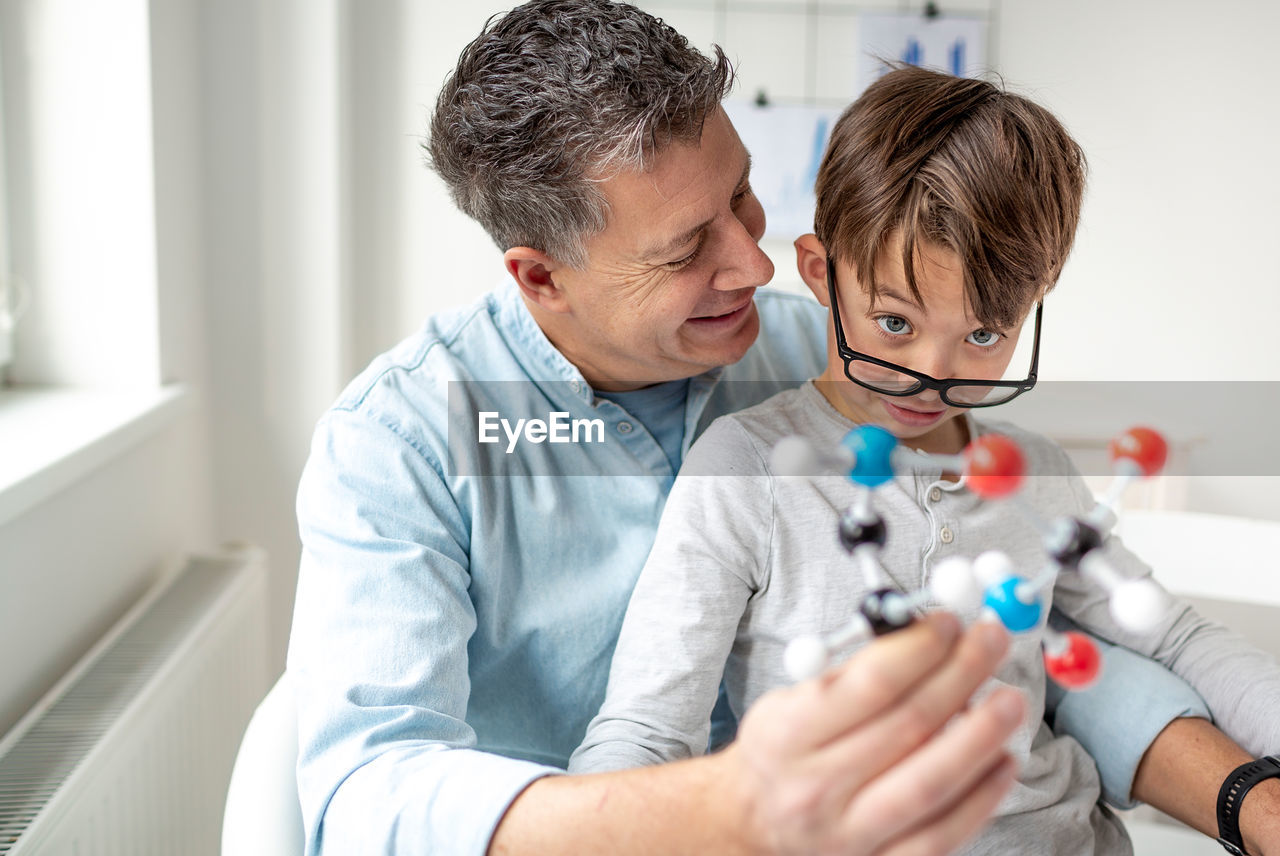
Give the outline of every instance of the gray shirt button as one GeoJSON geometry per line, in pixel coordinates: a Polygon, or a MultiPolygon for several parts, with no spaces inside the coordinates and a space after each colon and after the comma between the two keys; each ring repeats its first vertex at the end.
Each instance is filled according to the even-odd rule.
{"type": "Polygon", "coordinates": [[[941,490],[937,487],[933,487],[929,493],[929,499],[934,502],[940,501],[942,494],[941,490]]]}
{"type": "Polygon", "coordinates": [[[632,432],[633,428],[633,424],[627,421],[622,421],[616,426],[616,430],[621,434],[628,434],[632,432]]]}
{"type": "Polygon", "coordinates": [[[945,544],[950,544],[954,539],[954,535],[952,531],[948,526],[944,526],[940,531],[940,539],[945,544]]]}

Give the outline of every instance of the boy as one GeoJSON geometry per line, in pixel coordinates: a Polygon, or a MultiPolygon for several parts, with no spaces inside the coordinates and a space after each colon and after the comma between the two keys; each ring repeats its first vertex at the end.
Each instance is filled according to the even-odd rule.
{"type": "MultiPolygon", "coordinates": [[[[839,512],[851,504],[856,487],[842,476],[817,479],[773,478],[768,455],[776,441],[797,433],[829,449],[855,424],[875,423],[918,450],[953,455],[988,428],[967,409],[998,389],[958,386],[937,379],[1022,380],[1032,366],[1011,364],[1022,326],[1059,276],[1074,237],[1084,185],[1083,153],[1057,120],[1037,105],[984,83],[906,67],[886,74],[848,109],[835,128],[817,182],[816,232],[796,240],[799,274],[840,324],[844,342],[829,331],[828,366],[817,380],[714,423],[692,449],[668,501],[655,545],[634,593],[616,650],[605,703],[570,765],[572,772],[612,769],[702,754],[721,675],[739,717],[765,691],[786,682],[782,650],[796,636],[827,633],[844,623],[865,597],[859,574],[832,534],[839,512]]],[[[1030,714],[1007,748],[1020,761],[1021,775],[993,824],[969,850],[974,853],[1126,853],[1130,849],[1120,821],[1098,805],[1099,783],[1092,759],[1074,740],[1055,738],[1042,721],[1045,678],[1038,631],[1018,636],[993,684],[1018,687],[1028,698],[1030,714]]],[[[1280,670],[1273,660],[1178,604],[1147,635],[1126,632],[1111,621],[1105,593],[1070,573],[1053,590],[1058,607],[1093,632],[1151,656],[1174,670],[1202,693],[1221,728],[1256,755],[1280,748],[1280,670]]],[[[948,557],[1000,548],[1024,572],[1038,572],[1045,559],[1039,535],[1026,520],[974,495],[938,470],[900,473],[872,498],[890,528],[881,561],[897,587],[912,592],[926,584],[934,567],[948,557]]],[[[1081,515],[1094,501],[1063,452],[1045,438],[1002,424],[1028,458],[1030,477],[1020,496],[1045,516],[1081,515]]],[[[1149,574],[1150,570],[1116,544],[1109,554],[1125,576],[1149,574]]],[[[925,739],[908,725],[882,739],[912,743],[925,739]]]]}

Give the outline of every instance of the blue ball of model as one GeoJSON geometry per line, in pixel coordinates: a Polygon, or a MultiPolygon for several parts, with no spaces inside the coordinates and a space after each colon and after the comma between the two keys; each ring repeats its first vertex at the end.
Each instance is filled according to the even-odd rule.
{"type": "Polygon", "coordinates": [[[876,425],[861,425],[849,431],[842,440],[842,446],[854,456],[854,463],[848,474],[851,480],[868,488],[873,488],[892,480],[894,473],[891,457],[898,444],[898,440],[888,431],[876,425]]]}
{"type": "Polygon", "coordinates": [[[1041,618],[1042,608],[1039,598],[1034,598],[1028,603],[1017,596],[1017,587],[1025,581],[1015,576],[1011,576],[1004,580],[987,587],[984,601],[984,605],[994,611],[1008,630],[1013,633],[1025,632],[1037,626],[1041,618]]]}

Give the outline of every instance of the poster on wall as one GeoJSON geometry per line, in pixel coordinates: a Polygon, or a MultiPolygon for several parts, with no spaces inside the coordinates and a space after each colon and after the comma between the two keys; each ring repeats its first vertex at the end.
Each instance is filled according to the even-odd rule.
{"type": "Polygon", "coordinates": [[[987,19],[981,16],[941,15],[926,16],[918,13],[871,13],[859,15],[860,49],[856,85],[859,92],[887,70],[885,60],[941,70],[957,76],[972,77],[987,71],[987,19]]]}
{"type": "Polygon", "coordinates": [[[815,204],[814,183],[831,127],[840,114],[841,108],[819,106],[782,104],[761,106],[752,101],[726,101],[724,107],[752,158],[751,186],[767,214],[766,236],[789,240],[812,231],[815,204]]]}

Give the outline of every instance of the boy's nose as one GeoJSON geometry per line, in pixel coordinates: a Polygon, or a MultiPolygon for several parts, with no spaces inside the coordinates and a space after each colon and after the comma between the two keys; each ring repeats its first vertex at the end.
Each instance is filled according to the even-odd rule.
{"type": "MultiPolygon", "coordinates": [[[[952,377],[950,361],[947,355],[938,350],[928,350],[922,349],[917,355],[913,355],[913,362],[908,365],[916,371],[938,380],[943,380],[952,377]]],[[[937,393],[929,393],[933,396],[937,393]]]]}

